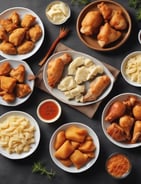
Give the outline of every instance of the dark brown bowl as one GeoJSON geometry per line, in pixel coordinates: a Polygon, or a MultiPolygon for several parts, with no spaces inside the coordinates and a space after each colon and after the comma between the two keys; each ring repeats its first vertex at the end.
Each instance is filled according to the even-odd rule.
{"type": "Polygon", "coordinates": [[[88,47],[95,50],[100,51],[111,51],[116,49],[123,45],[127,40],[131,32],[132,22],[131,24],[131,19],[128,13],[124,7],[118,3],[110,0],[98,0],[89,4],[82,9],[77,19],[76,27],[77,33],[81,41],[88,47]],[[107,5],[113,9],[118,10],[116,9],[121,9],[128,23],[128,28],[126,30],[122,31],[122,35],[121,38],[104,48],[100,47],[97,41],[97,40],[96,36],[87,36],[83,34],[80,32],[81,24],[82,21],[85,16],[88,12],[92,10],[96,10],[97,9],[97,5],[102,2],[105,2],[107,5]]]}

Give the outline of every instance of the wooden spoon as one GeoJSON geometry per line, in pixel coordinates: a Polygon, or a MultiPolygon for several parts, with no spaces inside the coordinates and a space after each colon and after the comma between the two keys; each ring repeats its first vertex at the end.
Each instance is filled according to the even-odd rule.
{"type": "Polygon", "coordinates": [[[61,28],[58,36],[52,44],[50,48],[44,57],[39,63],[39,66],[41,66],[45,63],[48,58],[52,53],[54,50],[56,46],[59,42],[59,41],[65,37],[65,35],[66,37],[69,31],[69,29],[67,28],[61,28]]]}

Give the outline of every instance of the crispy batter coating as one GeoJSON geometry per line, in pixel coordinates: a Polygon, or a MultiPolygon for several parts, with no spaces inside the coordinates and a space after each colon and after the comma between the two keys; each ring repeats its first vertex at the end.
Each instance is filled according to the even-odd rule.
{"type": "Polygon", "coordinates": [[[32,26],[36,19],[37,18],[30,14],[25,14],[21,22],[21,26],[26,28],[30,28],[32,26]]]}
{"type": "Polygon", "coordinates": [[[18,27],[17,26],[17,25],[12,22],[11,20],[7,19],[2,19],[0,20],[0,24],[6,31],[6,32],[10,33],[11,32],[18,27]]]}
{"type": "Polygon", "coordinates": [[[24,65],[20,64],[17,68],[13,68],[10,73],[10,76],[16,79],[18,81],[16,82],[23,83],[24,83],[25,77],[25,69],[24,65]]]}
{"type": "Polygon", "coordinates": [[[19,46],[18,45],[17,50],[18,54],[25,54],[33,50],[33,49],[35,45],[32,41],[27,41],[29,40],[26,41],[19,46]]]}
{"type": "Polygon", "coordinates": [[[6,32],[3,28],[0,28],[0,40],[1,40],[4,41],[2,40],[8,41],[8,36],[6,32]]]}
{"type": "Polygon", "coordinates": [[[1,64],[0,65],[0,76],[4,75],[8,75],[10,72],[12,68],[9,62],[5,62],[1,64]]]}
{"type": "Polygon", "coordinates": [[[17,51],[13,44],[9,42],[5,42],[5,41],[1,43],[0,46],[0,50],[6,54],[13,55],[17,54],[17,51]]]}
{"type": "Polygon", "coordinates": [[[29,35],[30,39],[34,42],[38,41],[41,37],[42,35],[42,31],[41,27],[37,24],[36,25],[30,28],[29,31],[29,35]]]}
{"type": "Polygon", "coordinates": [[[20,43],[22,43],[25,36],[26,31],[25,28],[18,28],[14,30],[9,36],[9,42],[13,44],[14,46],[18,46],[22,44],[20,43]]]}
{"type": "Polygon", "coordinates": [[[9,93],[12,93],[16,85],[16,79],[12,78],[13,77],[1,76],[0,79],[0,85],[1,89],[9,93]]]}
{"type": "Polygon", "coordinates": [[[12,13],[9,17],[8,19],[12,21],[12,23],[16,24],[18,26],[20,23],[20,18],[19,14],[15,11],[13,12],[12,13]]]}
{"type": "Polygon", "coordinates": [[[3,95],[2,99],[7,102],[9,103],[14,101],[16,97],[14,93],[7,93],[3,95]]]}
{"type": "Polygon", "coordinates": [[[30,93],[31,93],[31,89],[29,85],[27,84],[16,84],[16,90],[15,88],[16,94],[17,97],[22,98],[26,96],[30,93]]]}

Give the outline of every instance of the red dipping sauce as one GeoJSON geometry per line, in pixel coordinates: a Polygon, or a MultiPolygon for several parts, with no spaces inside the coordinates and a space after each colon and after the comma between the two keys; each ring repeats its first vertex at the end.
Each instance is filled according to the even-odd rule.
{"type": "Polygon", "coordinates": [[[46,100],[40,103],[37,109],[37,114],[40,119],[45,122],[50,123],[56,121],[60,116],[61,112],[61,108],[58,102],[52,99],[47,99],[49,100],[46,100]]]}

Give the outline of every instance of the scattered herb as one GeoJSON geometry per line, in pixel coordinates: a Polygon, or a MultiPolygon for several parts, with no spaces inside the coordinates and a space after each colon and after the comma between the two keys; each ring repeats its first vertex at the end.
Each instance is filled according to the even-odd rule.
{"type": "Polygon", "coordinates": [[[32,169],[32,173],[40,173],[42,175],[48,175],[46,176],[50,179],[55,176],[56,173],[52,170],[48,171],[45,167],[46,166],[43,166],[40,162],[36,162],[36,164],[35,162],[32,169]]]}
{"type": "Polygon", "coordinates": [[[71,4],[76,4],[81,5],[79,4],[85,5],[89,3],[89,0],[71,0],[71,4]]]}
{"type": "Polygon", "coordinates": [[[136,16],[137,20],[141,21],[141,1],[139,0],[128,0],[129,6],[135,9],[136,11],[136,16]]]}

